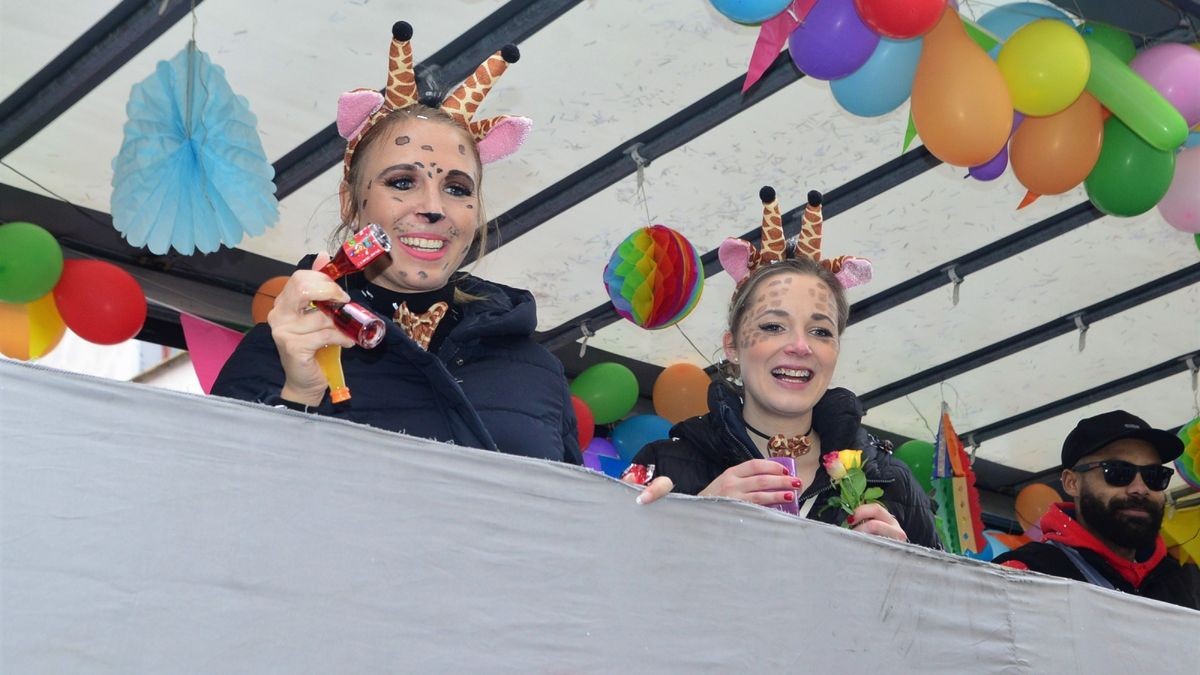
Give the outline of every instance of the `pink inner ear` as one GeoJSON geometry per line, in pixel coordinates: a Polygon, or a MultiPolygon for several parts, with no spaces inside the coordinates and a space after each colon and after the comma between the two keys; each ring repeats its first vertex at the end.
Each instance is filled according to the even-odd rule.
{"type": "Polygon", "coordinates": [[[842,269],[835,275],[842,284],[846,289],[865,284],[871,281],[873,272],[871,262],[865,259],[852,257],[845,257],[842,264],[842,269]]]}
{"type": "Polygon", "coordinates": [[[377,91],[369,89],[357,89],[343,94],[338,98],[337,117],[337,126],[339,135],[348,140],[358,134],[363,126],[373,113],[380,109],[384,100],[382,95],[377,91]]]}
{"type": "Polygon", "coordinates": [[[532,120],[522,117],[507,117],[494,126],[477,145],[480,157],[481,163],[486,164],[502,159],[516,152],[527,139],[532,127],[532,120]]]}
{"type": "Polygon", "coordinates": [[[720,246],[718,252],[718,258],[724,270],[734,279],[735,283],[739,282],[749,274],[749,261],[751,253],[751,245],[746,241],[735,238],[727,238],[720,246]]]}

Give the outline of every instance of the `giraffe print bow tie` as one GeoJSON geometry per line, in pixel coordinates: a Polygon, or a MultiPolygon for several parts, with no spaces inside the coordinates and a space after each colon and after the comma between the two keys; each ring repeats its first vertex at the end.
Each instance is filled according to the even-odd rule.
{"type": "Polygon", "coordinates": [[[806,435],[799,435],[786,437],[782,434],[778,434],[768,439],[768,451],[771,457],[778,457],[782,456],[796,458],[807,454],[811,449],[811,442],[806,435]]]}
{"type": "Polygon", "coordinates": [[[405,302],[400,303],[395,312],[394,321],[404,330],[406,334],[424,350],[428,350],[430,341],[438,325],[450,307],[446,301],[439,301],[430,307],[428,311],[418,314],[410,311],[405,302]]]}

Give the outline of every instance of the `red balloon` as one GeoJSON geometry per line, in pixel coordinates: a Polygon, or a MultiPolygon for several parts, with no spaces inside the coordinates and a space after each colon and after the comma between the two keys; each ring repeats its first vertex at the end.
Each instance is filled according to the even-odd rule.
{"type": "Polygon", "coordinates": [[[147,303],[140,285],[130,274],[113,264],[92,260],[65,260],[62,276],[53,290],[56,305],[63,320],[70,329],[85,340],[102,345],[118,344],[134,337],[143,327],[147,314],[147,303]]]}
{"type": "Polygon", "coordinates": [[[593,438],[595,430],[595,423],[594,416],[590,409],[584,401],[577,396],[571,395],[572,403],[577,421],[577,429],[579,445],[581,449],[588,447],[593,438]]]}
{"type": "Polygon", "coordinates": [[[946,6],[946,0],[854,0],[860,17],[869,28],[885,37],[904,40],[919,37],[929,31],[938,23],[946,6]]]}

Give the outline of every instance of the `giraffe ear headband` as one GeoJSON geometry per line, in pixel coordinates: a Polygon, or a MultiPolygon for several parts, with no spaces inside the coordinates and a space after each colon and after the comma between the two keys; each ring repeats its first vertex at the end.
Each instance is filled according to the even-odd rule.
{"type": "MultiPolygon", "coordinates": [[[[337,123],[338,133],[349,142],[344,157],[344,172],[348,175],[352,156],[359,142],[369,129],[390,112],[420,104],[411,49],[412,26],[401,20],[393,25],[387,85],[382,96],[378,90],[359,88],[343,94],[338,99],[337,123]]],[[[510,65],[519,59],[519,50],[513,45],[508,45],[482,63],[475,72],[441,103],[440,107],[475,138],[481,162],[485,164],[510,156],[526,141],[533,122],[525,117],[499,116],[476,121],[473,116],[496,80],[510,65]]]]}
{"type": "Polygon", "coordinates": [[[816,191],[809,191],[800,234],[785,242],[780,206],[773,188],[765,185],[760,191],[760,198],[763,203],[762,248],[758,249],[748,242],[739,238],[727,238],[719,247],[718,256],[723,268],[740,285],[755,269],[789,258],[807,256],[831,271],[846,289],[870,282],[872,275],[872,265],[867,259],[843,255],[832,259],[822,259],[820,249],[823,224],[821,194],[816,191]]]}

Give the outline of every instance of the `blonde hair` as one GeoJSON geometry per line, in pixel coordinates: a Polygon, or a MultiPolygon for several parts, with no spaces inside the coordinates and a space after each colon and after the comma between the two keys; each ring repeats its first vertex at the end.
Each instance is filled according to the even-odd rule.
{"type": "MultiPolygon", "coordinates": [[[[468,256],[475,252],[475,263],[483,258],[489,247],[488,222],[482,197],[482,164],[474,137],[443,110],[418,104],[393,111],[369,129],[359,142],[353,155],[347,176],[344,182],[351,196],[341,214],[341,222],[330,234],[328,243],[330,250],[335,249],[352,234],[362,200],[361,185],[362,159],[379,138],[400,125],[416,119],[447,125],[459,132],[465,147],[469,148],[479,170],[476,180],[476,193],[478,197],[478,229],[474,240],[468,250],[468,256]]],[[[484,299],[455,288],[455,303],[469,302],[484,299]]]]}

